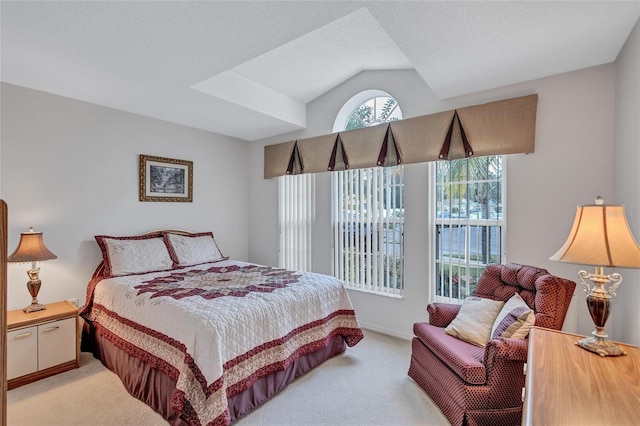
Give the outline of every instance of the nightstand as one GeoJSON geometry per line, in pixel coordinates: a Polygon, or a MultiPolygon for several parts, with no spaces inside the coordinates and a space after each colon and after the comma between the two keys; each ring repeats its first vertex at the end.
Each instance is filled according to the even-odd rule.
{"type": "Polygon", "coordinates": [[[37,312],[25,313],[21,310],[8,311],[7,316],[7,369],[8,389],[12,389],[37,380],[79,367],[78,322],[78,309],[69,302],[64,301],[45,305],[47,309],[37,312]]]}

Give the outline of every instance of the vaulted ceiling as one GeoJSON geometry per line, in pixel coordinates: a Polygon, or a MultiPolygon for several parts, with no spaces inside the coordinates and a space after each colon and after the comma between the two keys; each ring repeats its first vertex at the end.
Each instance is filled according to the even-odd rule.
{"type": "Polygon", "coordinates": [[[503,2],[401,1],[168,1],[117,2],[107,1],[43,2],[1,1],[1,80],[6,82],[243,139],[254,140],[294,131],[306,127],[306,104],[364,70],[415,69],[437,97],[444,99],[614,61],[640,15],[640,1],[509,1],[503,2]]]}

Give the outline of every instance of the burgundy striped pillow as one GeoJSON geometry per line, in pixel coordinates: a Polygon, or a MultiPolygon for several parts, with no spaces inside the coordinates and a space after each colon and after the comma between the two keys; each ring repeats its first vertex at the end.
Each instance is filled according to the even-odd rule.
{"type": "Polygon", "coordinates": [[[535,321],[535,313],[516,292],[505,304],[495,321],[493,325],[491,334],[492,338],[501,337],[506,337],[520,339],[525,338],[528,334],[535,321]]]}

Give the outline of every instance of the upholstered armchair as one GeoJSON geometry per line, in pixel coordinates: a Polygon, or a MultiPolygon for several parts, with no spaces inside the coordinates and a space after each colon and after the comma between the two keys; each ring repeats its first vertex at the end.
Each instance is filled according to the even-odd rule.
{"type": "MultiPolygon", "coordinates": [[[[484,347],[474,345],[444,332],[458,314],[461,305],[441,303],[432,303],[427,308],[430,323],[419,322],[414,324],[414,334],[410,367],[408,373],[426,392],[439,407],[452,425],[520,425],[522,414],[521,392],[525,381],[523,370],[527,357],[528,340],[508,337],[491,337],[484,347]]],[[[474,297],[507,302],[516,292],[535,314],[535,326],[561,330],[575,287],[575,282],[552,275],[543,269],[515,264],[492,264],[487,266],[479,279],[474,297]]]]}

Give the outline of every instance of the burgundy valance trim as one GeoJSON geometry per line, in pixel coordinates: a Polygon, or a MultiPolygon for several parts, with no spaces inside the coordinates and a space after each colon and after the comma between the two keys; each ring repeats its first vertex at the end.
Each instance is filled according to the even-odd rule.
{"type": "Polygon", "coordinates": [[[341,139],[339,134],[333,146],[332,152],[329,163],[328,168],[329,171],[345,170],[349,169],[349,162],[347,154],[344,150],[341,139]]]}
{"type": "Polygon", "coordinates": [[[473,150],[469,142],[463,127],[459,122],[459,118],[456,110],[454,115],[446,137],[439,154],[439,159],[448,159],[454,127],[458,126],[459,128],[460,136],[464,147],[465,157],[467,158],[473,155],[473,150]]]}
{"type": "Polygon", "coordinates": [[[395,142],[391,125],[389,125],[383,141],[382,147],[378,156],[377,166],[388,166],[401,164],[401,157],[399,153],[398,148],[395,142]]]}
{"type": "Polygon", "coordinates": [[[299,154],[298,146],[297,141],[295,141],[289,163],[288,165],[286,174],[289,175],[296,174],[300,174],[304,172],[304,166],[303,161],[299,154]]]}

